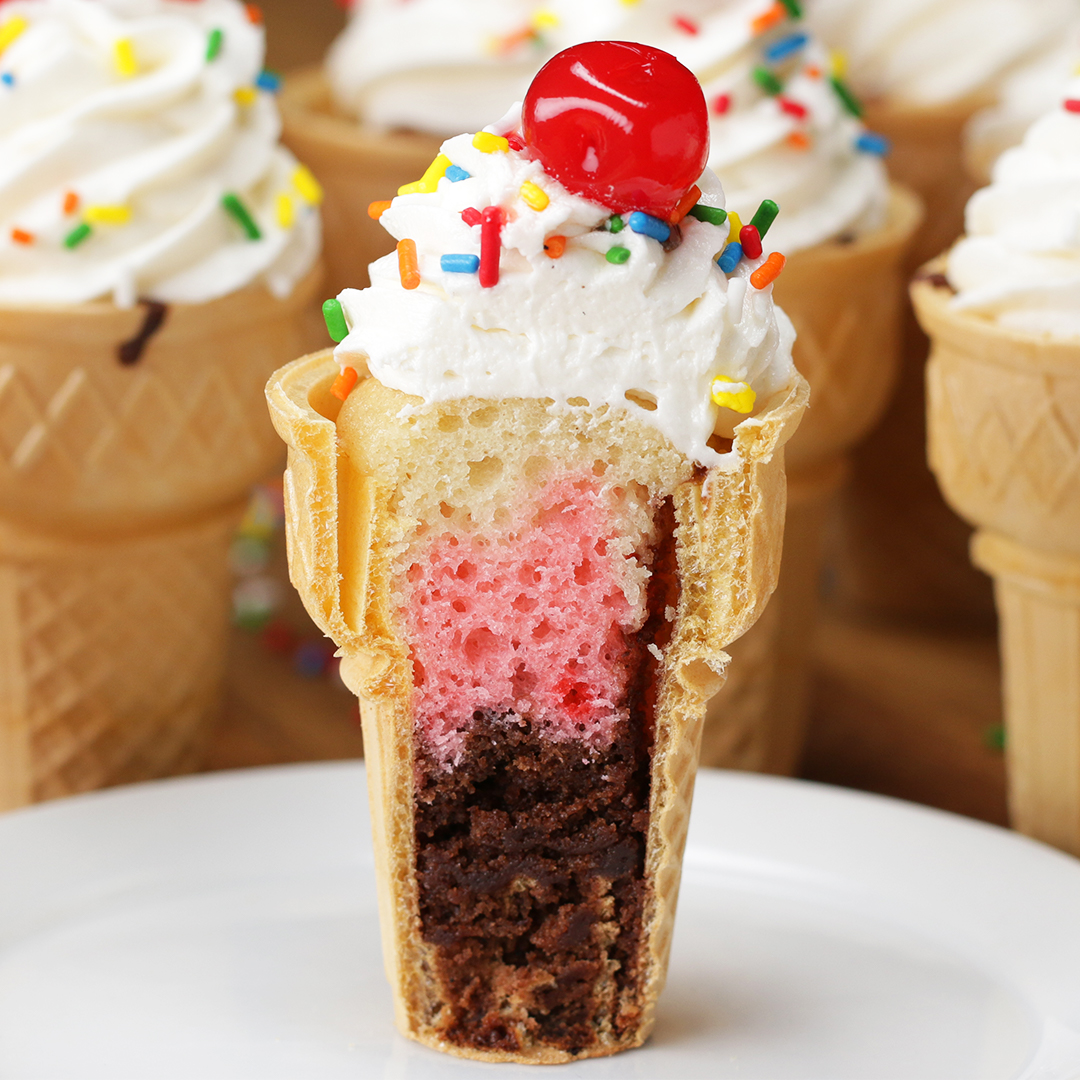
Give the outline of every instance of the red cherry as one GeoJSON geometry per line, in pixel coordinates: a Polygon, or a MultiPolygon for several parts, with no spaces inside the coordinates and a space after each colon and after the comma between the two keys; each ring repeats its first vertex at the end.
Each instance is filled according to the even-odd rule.
{"type": "Polygon", "coordinates": [[[576,45],[554,56],[535,77],[525,99],[523,118],[524,139],[547,172],[574,193],[620,213],[639,210],[666,220],[689,188],[698,180],[707,162],[709,143],[708,109],[696,76],[668,53],[637,43],[600,41],[576,45]]]}

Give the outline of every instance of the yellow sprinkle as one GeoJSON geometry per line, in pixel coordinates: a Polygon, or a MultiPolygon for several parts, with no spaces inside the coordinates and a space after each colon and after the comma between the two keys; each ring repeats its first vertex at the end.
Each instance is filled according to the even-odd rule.
{"type": "Polygon", "coordinates": [[[509,148],[508,140],[504,137],[487,132],[479,132],[473,136],[472,145],[483,153],[508,152],[509,148]]]}
{"type": "Polygon", "coordinates": [[[534,14],[531,21],[532,28],[540,30],[557,27],[560,23],[560,19],[555,13],[547,9],[541,9],[534,14]]]}
{"type": "Polygon", "coordinates": [[[740,242],[740,233],[743,226],[738,214],[734,212],[730,212],[728,216],[729,226],[729,230],[728,243],[736,243],[740,242]]]}
{"type": "Polygon", "coordinates": [[[125,224],[130,220],[131,212],[129,206],[118,204],[99,204],[86,206],[83,214],[85,221],[94,225],[120,225],[125,224]]]}
{"type": "Polygon", "coordinates": [[[734,382],[720,375],[712,382],[711,396],[714,403],[742,414],[748,414],[752,412],[756,399],[756,393],[747,382],[734,382]]]}
{"type": "Polygon", "coordinates": [[[294,221],[294,209],[292,200],[288,194],[282,193],[278,195],[276,203],[277,221],[279,225],[282,229],[290,229],[294,221]]]}
{"type": "Polygon", "coordinates": [[[323,189],[315,177],[305,165],[299,165],[292,175],[292,182],[304,201],[311,205],[319,205],[323,199],[323,189]]]}
{"type": "Polygon", "coordinates": [[[138,74],[139,69],[132,43],[129,38],[121,38],[116,41],[114,47],[114,61],[117,72],[124,78],[129,78],[138,74]]]}
{"type": "Polygon", "coordinates": [[[634,6],[640,2],[640,0],[621,0],[621,3],[625,6],[634,6]]]}
{"type": "Polygon", "coordinates": [[[420,180],[399,187],[397,194],[401,195],[419,193],[431,193],[435,191],[439,183],[452,163],[446,155],[440,153],[429,166],[420,180]]]}
{"type": "Polygon", "coordinates": [[[251,106],[257,99],[257,90],[253,87],[240,87],[234,93],[234,98],[241,106],[251,106]]]}
{"type": "Polygon", "coordinates": [[[840,50],[830,50],[830,62],[831,72],[836,78],[843,79],[847,77],[849,67],[848,60],[846,53],[840,50]]]}
{"type": "Polygon", "coordinates": [[[527,205],[538,212],[542,211],[549,205],[550,199],[546,192],[533,182],[527,180],[521,187],[519,192],[522,199],[527,205]]]}
{"type": "Polygon", "coordinates": [[[7,49],[28,27],[28,22],[23,16],[13,16],[0,27],[0,53],[7,49]]]}

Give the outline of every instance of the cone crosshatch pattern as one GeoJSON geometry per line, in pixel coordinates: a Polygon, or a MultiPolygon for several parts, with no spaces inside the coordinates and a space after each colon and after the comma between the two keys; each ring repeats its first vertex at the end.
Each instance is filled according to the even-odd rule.
{"type": "MultiPolygon", "coordinates": [[[[330,351],[301,359],[278,372],[266,388],[272,416],[290,451],[285,484],[290,575],[312,617],[342,647],[342,677],[360,699],[368,768],[384,959],[394,996],[397,1024],[404,1034],[435,1048],[478,1059],[553,1063],[572,1059],[568,1053],[542,1044],[519,1053],[477,1050],[447,1042],[432,1018],[431,990],[425,977],[428,949],[419,932],[413,826],[414,785],[412,716],[407,692],[413,678],[408,651],[397,630],[391,591],[389,541],[400,542],[403,527],[393,512],[394,487],[385,478],[363,475],[348,456],[339,454],[336,421],[340,404],[328,392],[339,371],[330,351]]],[[[722,682],[728,656],[719,650],[756,620],[776,584],[784,507],[783,445],[806,405],[806,384],[799,379],[762,414],[760,424],[736,432],[742,463],[732,474],[711,470],[707,494],[698,478],[678,485],[673,496],[682,592],[659,689],[651,773],[646,873],[654,886],[644,914],[646,965],[642,1022],[633,1035],[632,1046],[647,1038],[666,971],[705,701],[722,682]]],[[[630,1044],[600,1043],[590,1053],[611,1053],[630,1044]]]]}

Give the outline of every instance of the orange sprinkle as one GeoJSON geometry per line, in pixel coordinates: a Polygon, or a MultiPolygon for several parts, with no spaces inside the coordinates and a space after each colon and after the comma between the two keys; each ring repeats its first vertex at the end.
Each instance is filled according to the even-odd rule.
{"type": "Polygon", "coordinates": [[[671,224],[678,224],[693,207],[697,204],[701,197],[701,189],[695,184],[686,194],[672,213],[668,220],[671,224]]]}
{"type": "Polygon", "coordinates": [[[391,200],[384,201],[375,201],[369,204],[368,211],[369,217],[375,220],[379,220],[384,212],[391,207],[391,200]]]}
{"type": "Polygon", "coordinates": [[[750,275],[751,284],[760,291],[777,279],[786,264],[786,256],[777,252],[773,252],[760,267],[750,275]]]}
{"type": "Polygon", "coordinates": [[[778,0],[771,8],[751,21],[751,28],[753,33],[760,34],[781,22],[788,16],[788,11],[784,4],[778,0]]]}
{"type": "Polygon", "coordinates": [[[818,79],[822,77],[822,69],[816,65],[810,65],[805,68],[805,73],[809,78],[818,79]]]}
{"type": "Polygon", "coordinates": [[[798,150],[806,150],[810,148],[811,144],[811,139],[803,132],[798,131],[788,134],[786,141],[791,148],[798,150]]]}
{"type": "Polygon", "coordinates": [[[80,201],[79,196],[73,191],[70,190],[65,193],[63,203],[63,210],[66,215],[74,214],[79,207],[80,201]]]}
{"type": "Polygon", "coordinates": [[[345,367],[339,374],[335,380],[331,388],[331,394],[344,402],[357,382],[358,375],[355,369],[351,367],[345,367]]]}
{"type": "Polygon", "coordinates": [[[262,11],[258,5],[254,3],[245,3],[245,11],[249,22],[255,25],[261,25],[264,21],[262,11]]]}
{"type": "Polygon", "coordinates": [[[407,290],[412,290],[419,286],[421,279],[418,269],[417,254],[415,242],[411,239],[403,239],[398,242],[397,249],[401,284],[407,290]]]}
{"type": "Polygon", "coordinates": [[[34,242],[34,238],[33,234],[18,228],[12,228],[11,233],[11,238],[14,242],[25,245],[29,245],[34,242]]]}
{"type": "Polygon", "coordinates": [[[547,238],[544,243],[544,249],[549,258],[556,259],[561,258],[564,253],[567,241],[564,236],[555,235],[547,238]]]}
{"type": "Polygon", "coordinates": [[[496,55],[506,56],[512,53],[518,48],[535,37],[535,32],[530,26],[518,31],[501,37],[497,37],[492,40],[492,48],[496,55]]]}

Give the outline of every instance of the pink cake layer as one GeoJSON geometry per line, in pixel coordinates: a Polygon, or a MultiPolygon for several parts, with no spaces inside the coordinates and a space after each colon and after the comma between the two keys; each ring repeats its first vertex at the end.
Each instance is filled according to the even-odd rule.
{"type": "Polygon", "coordinates": [[[599,496],[594,476],[583,474],[548,483],[533,506],[522,508],[513,526],[494,534],[445,533],[426,543],[407,573],[410,588],[405,615],[413,651],[416,723],[430,749],[443,760],[455,758],[463,745],[464,731],[477,711],[529,717],[554,738],[581,738],[598,747],[610,743],[628,680],[626,632],[641,622],[623,593],[613,560],[624,556],[607,548],[619,529],[599,496]]]}

